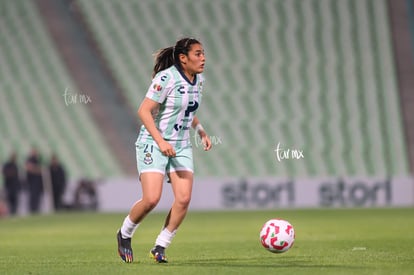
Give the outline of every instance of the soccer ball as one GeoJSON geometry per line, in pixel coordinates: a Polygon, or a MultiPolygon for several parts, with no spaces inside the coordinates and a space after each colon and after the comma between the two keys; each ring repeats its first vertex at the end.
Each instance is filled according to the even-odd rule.
{"type": "Polygon", "coordinates": [[[290,249],[293,245],[295,238],[295,234],[293,226],[289,222],[285,220],[279,219],[271,219],[266,222],[263,226],[260,232],[260,240],[263,247],[269,251],[275,253],[281,253],[285,252],[290,249]]]}

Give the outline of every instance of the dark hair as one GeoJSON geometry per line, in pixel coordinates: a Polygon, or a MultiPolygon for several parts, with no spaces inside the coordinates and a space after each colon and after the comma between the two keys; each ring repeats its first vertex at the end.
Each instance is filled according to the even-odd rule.
{"type": "Polygon", "coordinates": [[[153,77],[159,72],[175,64],[182,66],[179,62],[179,55],[182,54],[187,55],[190,49],[192,44],[201,44],[197,39],[191,38],[182,38],[176,42],[175,46],[171,46],[166,48],[161,49],[155,53],[155,63],[152,76],[153,77]]]}

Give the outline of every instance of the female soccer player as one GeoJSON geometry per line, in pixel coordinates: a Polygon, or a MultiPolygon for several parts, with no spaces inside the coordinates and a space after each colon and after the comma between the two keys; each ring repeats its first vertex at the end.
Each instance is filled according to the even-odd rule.
{"type": "Polygon", "coordinates": [[[156,53],[155,64],[153,71],[153,80],[138,110],[138,115],[142,122],[142,126],[136,143],[137,163],[142,190],[142,198],[133,205],[117,234],[118,246],[118,252],[123,261],[129,263],[133,261],[133,252],[131,246],[131,239],[136,229],[148,213],[156,206],[160,199],[165,175],[167,175],[171,184],[174,195],[174,202],[166,218],[163,228],[155,241],[155,245],[150,251],[150,255],[159,263],[166,263],[165,249],[169,246],[187,212],[191,197],[193,181],[193,164],[192,149],[190,141],[190,128],[192,127],[199,135],[206,151],[210,150],[212,145],[210,140],[195,114],[201,100],[204,81],[201,73],[204,71],[205,61],[204,49],[199,41],[193,38],[182,38],[173,46],[162,49],[156,53]]]}

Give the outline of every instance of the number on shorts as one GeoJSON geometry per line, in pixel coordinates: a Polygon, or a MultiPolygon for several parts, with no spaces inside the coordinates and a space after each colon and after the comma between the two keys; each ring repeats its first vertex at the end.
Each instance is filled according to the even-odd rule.
{"type": "Polygon", "coordinates": [[[144,153],[149,153],[147,152],[153,153],[153,145],[145,144],[144,151],[144,153]]]}

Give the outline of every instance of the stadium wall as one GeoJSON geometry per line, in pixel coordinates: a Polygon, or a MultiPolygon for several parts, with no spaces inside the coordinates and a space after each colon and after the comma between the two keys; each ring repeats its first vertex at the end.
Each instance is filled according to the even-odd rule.
{"type": "MultiPolygon", "coordinates": [[[[191,211],[227,211],[320,208],[371,208],[394,207],[414,207],[414,179],[409,177],[376,178],[350,177],[338,178],[334,177],[316,178],[301,178],[295,179],[271,177],[252,177],[246,178],[228,177],[226,178],[204,178],[196,179],[193,189],[192,201],[190,207],[191,211]]],[[[70,181],[63,199],[65,211],[97,211],[105,213],[127,213],[134,202],[141,198],[142,194],[140,184],[136,178],[112,178],[91,182],[94,191],[92,197],[86,188],[81,193],[79,187],[82,180],[70,181]]],[[[154,212],[164,212],[169,210],[174,199],[170,184],[165,182],[162,197],[154,212]]],[[[47,184],[42,201],[41,213],[46,214],[53,213],[53,199],[50,188],[47,184]]],[[[27,210],[28,197],[27,193],[20,193],[18,215],[25,216],[29,214],[27,210]]]]}
{"type": "MultiPolygon", "coordinates": [[[[406,177],[382,178],[336,178],[332,177],[309,179],[286,179],[270,177],[252,178],[207,178],[196,180],[193,190],[193,195],[191,205],[191,210],[247,210],[293,208],[317,208],[324,207],[328,208],[349,207],[406,207],[414,205],[414,183],[412,178],[406,177]]],[[[135,201],[141,197],[141,190],[137,179],[113,179],[102,182],[98,187],[99,210],[105,212],[127,212],[135,201]]],[[[173,195],[169,184],[165,183],[162,198],[155,211],[168,211],[173,201],[173,195]]]]}

